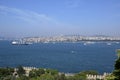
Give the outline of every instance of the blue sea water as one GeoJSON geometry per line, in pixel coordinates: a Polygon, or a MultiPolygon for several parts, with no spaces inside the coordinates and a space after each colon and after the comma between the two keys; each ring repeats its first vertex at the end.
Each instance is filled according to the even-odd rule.
{"type": "Polygon", "coordinates": [[[120,48],[120,44],[116,44],[114,43],[111,45],[106,45],[106,43],[98,43],[86,45],[83,45],[83,43],[54,43],[56,44],[50,43],[42,43],[27,45],[12,45],[10,41],[0,41],[0,67],[7,67],[5,66],[13,67],[17,67],[18,65],[27,66],[31,66],[45,68],[50,68],[59,70],[61,72],[67,72],[74,73],[79,72],[85,70],[96,70],[101,73],[106,72],[111,72],[114,68],[114,64],[117,57],[116,54],[115,50],[120,48]]]}

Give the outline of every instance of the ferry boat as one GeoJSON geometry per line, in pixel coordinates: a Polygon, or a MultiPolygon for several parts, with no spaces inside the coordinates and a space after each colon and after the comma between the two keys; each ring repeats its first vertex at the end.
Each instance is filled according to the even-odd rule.
{"type": "Polygon", "coordinates": [[[11,43],[14,45],[18,44],[18,42],[14,41],[11,43]]]}
{"type": "Polygon", "coordinates": [[[29,43],[17,41],[12,41],[12,45],[28,45],[29,43]]]}

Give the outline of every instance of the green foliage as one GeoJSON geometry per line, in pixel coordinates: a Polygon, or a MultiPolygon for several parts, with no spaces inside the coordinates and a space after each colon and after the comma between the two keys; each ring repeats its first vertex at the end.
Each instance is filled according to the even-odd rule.
{"type": "Polygon", "coordinates": [[[22,66],[18,66],[17,68],[18,68],[17,72],[19,76],[26,74],[25,73],[25,71],[22,66]]]}
{"type": "Polygon", "coordinates": [[[115,78],[116,77],[112,74],[107,76],[106,75],[105,80],[114,80],[115,78]]]}
{"type": "Polygon", "coordinates": [[[36,72],[36,70],[32,70],[29,72],[29,76],[30,78],[37,77],[36,72]]]}
{"type": "Polygon", "coordinates": [[[67,80],[67,79],[65,75],[66,74],[60,74],[62,75],[58,75],[55,79],[56,80],[67,80]]]}
{"type": "Polygon", "coordinates": [[[86,73],[85,72],[81,72],[79,73],[74,76],[75,80],[86,80],[86,73]]]}
{"type": "Polygon", "coordinates": [[[39,68],[37,73],[40,75],[45,74],[45,70],[41,68],[39,68]]]}
{"type": "Polygon", "coordinates": [[[29,77],[22,75],[21,76],[16,79],[18,80],[29,80],[29,77]]]}
{"type": "Polygon", "coordinates": [[[60,76],[60,80],[66,80],[65,74],[61,74],[60,76]]]}
{"type": "Polygon", "coordinates": [[[115,70],[116,70],[120,69],[120,59],[119,57],[116,61],[115,66],[115,70]]]}
{"type": "Polygon", "coordinates": [[[67,80],[78,80],[74,77],[76,76],[71,76],[67,77],[67,80]]]}
{"type": "Polygon", "coordinates": [[[120,69],[118,70],[114,70],[113,75],[114,73],[115,79],[116,80],[120,80],[120,69]]]}
{"type": "Polygon", "coordinates": [[[18,68],[17,72],[19,76],[16,78],[16,77],[12,75],[14,71],[14,69],[10,68],[0,68],[0,80],[86,80],[86,74],[93,74],[94,75],[99,74],[95,71],[90,71],[92,70],[88,71],[83,71],[74,75],[75,76],[65,76],[65,74],[58,74],[60,73],[56,70],[50,69],[41,69],[43,68],[38,69],[34,69],[29,72],[29,76],[27,76],[25,75],[25,71],[22,66],[17,67],[17,70],[18,68]]]}
{"type": "Polygon", "coordinates": [[[72,76],[66,78],[69,80],[86,80],[87,78],[86,74],[87,76],[87,74],[98,75],[98,72],[93,70],[90,70],[86,71],[82,71],[79,73],[75,74],[75,76],[72,76]]]}
{"type": "Polygon", "coordinates": [[[11,75],[7,76],[2,79],[0,79],[1,80],[16,80],[16,77],[11,75]]]}
{"type": "Polygon", "coordinates": [[[53,78],[55,77],[49,74],[44,74],[40,76],[38,80],[56,80],[53,78]]]}
{"type": "Polygon", "coordinates": [[[9,67],[5,68],[0,68],[0,79],[1,77],[5,77],[11,75],[13,75],[11,74],[15,71],[14,70],[13,68],[7,68],[9,67]]]}
{"type": "Polygon", "coordinates": [[[95,71],[90,71],[92,70],[88,71],[83,71],[79,73],[74,75],[75,76],[65,76],[65,74],[58,74],[58,71],[56,70],[51,69],[47,69],[46,68],[45,73],[41,74],[40,76],[36,76],[36,74],[35,74],[37,70],[34,70],[30,71],[30,74],[32,75],[29,75],[30,79],[31,80],[86,80],[86,74],[93,74],[91,73],[95,74],[99,74],[95,71]],[[31,74],[31,73],[32,73],[33,74],[31,74]],[[33,77],[30,77],[31,76],[33,77]]]}
{"type": "Polygon", "coordinates": [[[83,71],[79,72],[82,73],[86,75],[89,74],[96,75],[100,74],[96,71],[92,70],[87,70],[89,71],[83,71]]]}
{"type": "Polygon", "coordinates": [[[119,57],[116,61],[115,65],[115,69],[113,73],[115,77],[115,80],[120,80],[120,59],[119,57]]]}
{"type": "Polygon", "coordinates": [[[43,74],[45,74],[45,70],[40,68],[41,69],[35,70],[33,70],[29,72],[29,76],[30,78],[34,77],[38,77],[42,75],[43,74]]]}
{"type": "Polygon", "coordinates": [[[119,50],[118,48],[117,53],[118,58],[120,58],[120,48],[119,50]]]}
{"type": "Polygon", "coordinates": [[[90,72],[94,72],[92,71],[81,71],[81,72],[76,74],[73,76],[69,76],[68,75],[67,80],[87,80],[87,78],[86,74],[93,74],[90,72]]]}
{"type": "Polygon", "coordinates": [[[48,73],[52,75],[58,75],[58,71],[56,70],[50,69],[46,69],[46,73],[48,73]]]}

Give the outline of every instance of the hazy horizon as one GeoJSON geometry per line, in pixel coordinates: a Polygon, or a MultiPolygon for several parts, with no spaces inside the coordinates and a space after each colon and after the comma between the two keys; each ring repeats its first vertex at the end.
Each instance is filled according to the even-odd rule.
{"type": "Polygon", "coordinates": [[[18,37],[41,36],[45,36],[64,35],[100,35],[115,36],[119,36],[120,34],[120,10],[120,1],[118,0],[18,0],[0,0],[0,36],[9,37],[18,37]]]}

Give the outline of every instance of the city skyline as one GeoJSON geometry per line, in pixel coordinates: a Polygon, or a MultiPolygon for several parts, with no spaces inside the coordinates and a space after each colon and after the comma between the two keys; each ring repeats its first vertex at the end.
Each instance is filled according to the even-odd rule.
{"type": "Polygon", "coordinates": [[[120,34],[120,30],[119,32],[120,26],[120,9],[119,11],[120,5],[120,1],[118,0],[93,0],[87,1],[89,0],[28,0],[19,0],[21,1],[15,0],[1,0],[0,3],[0,36],[11,37],[17,37],[38,36],[43,36],[62,35],[60,34],[67,35],[71,34],[88,35],[102,35],[119,36],[120,34]]]}

